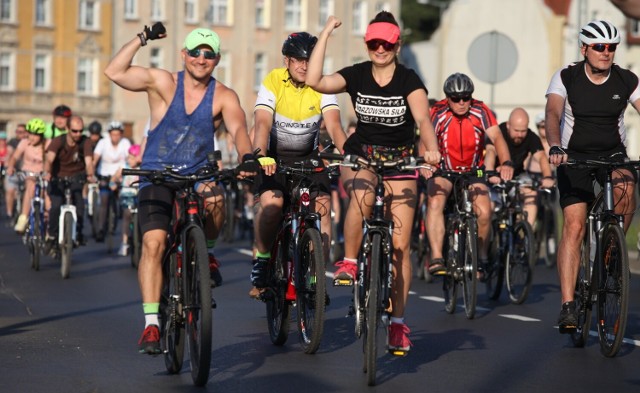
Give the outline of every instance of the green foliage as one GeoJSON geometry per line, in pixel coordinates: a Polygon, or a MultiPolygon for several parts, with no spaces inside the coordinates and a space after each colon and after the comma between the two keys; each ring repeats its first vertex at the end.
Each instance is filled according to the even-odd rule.
{"type": "Polygon", "coordinates": [[[437,28],[439,24],[440,10],[444,11],[446,5],[453,0],[429,0],[435,4],[439,4],[439,6],[428,4],[421,4],[416,0],[401,0],[401,18],[404,30],[402,34],[404,44],[420,41],[428,40],[432,34],[437,28]]]}

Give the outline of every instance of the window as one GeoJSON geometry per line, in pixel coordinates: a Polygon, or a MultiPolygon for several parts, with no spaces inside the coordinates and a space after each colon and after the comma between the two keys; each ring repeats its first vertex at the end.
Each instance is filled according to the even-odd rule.
{"type": "Polygon", "coordinates": [[[151,20],[154,21],[163,21],[164,19],[164,0],[151,0],[151,20]]]}
{"type": "Polygon", "coordinates": [[[80,5],[79,28],[83,29],[92,30],[99,30],[99,2],[96,0],[81,0],[80,5]]]}
{"type": "Polygon", "coordinates": [[[90,58],[81,58],[78,60],[77,75],[77,92],[81,94],[90,95],[94,94],[94,89],[95,83],[94,79],[96,74],[94,71],[94,60],[90,58]]]}
{"type": "Polygon", "coordinates": [[[151,48],[150,53],[150,67],[153,68],[163,68],[162,56],[162,52],[161,48],[153,47],[155,48],[151,48]]]}
{"type": "Polygon", "coordinates": [[[301,0],[286,0],[285,5],[285,29],[290,30],[300,30],[302,26],[302,11],[301,0]]]}
{"type": "Polygon", "coordinates": [[[256,12],[255,17],[255,23],[256,27],[262,28],[266,28],[270,26],[269,19],[269,7],[268,0],[255,0],[255,8],[256,12]]]}
{"type": "Polygon", "coordinates": [[[185,16],[185,22],[188,23],[194,24],[198,22],[197,14],[197,1],[195,0],[185,0],[185,10],[184,8],[185,16]]]}
{"type": "Polygon", "coordinates": [[[9,52],[0,52],[0,91],[14,90],[15,73],[14,58],[13,54],[9,52]]]}
{"type": "Polygon", "coordinates": [[[212,24],[217,25],[229,25],[229,7],[228,0],[209,0],[209,7],[207,11],[207,18],[212,24]]]}
{"type": "Polygon", "coordinates": [[[35,24],[41,26],[47,26],[51,24],[50,20],[51,16],[50,4],[50,0],[36,0],[35,9],[35,24]]]}
{"type": "Polygon", "coordinates": [[[133,20],[138,19],[138,1],[136,0],[125,0],[124,9],[124,18],[128,20],[133,20]]]}
{"type": "Polygon", "coordinates": [[[50,59],[49,55],[41,53],[35,54],[34,63],[34,90],[37,91],[44,92],[49,91],[50,83],[50,59]]]}
{"type": "Polygon", "coordinates": [[[364,1],[356,1],[353,3],[352,24],[352,32],[356,34],[360,34],[364,35],[368,23],[367,18],[367,3],[364,1]]]}
{"type": "Polygon", "coordinates": [[[322,30],[329,16],[334,14],[335,3],[334,0],[320,0],[319,7],[318,20],[318,24],[319,30],[322,30]]]}
{"type": "Polygon", "coordinates": [[[254,90],[256,93],[259,89],[263,80],[266,75],[267,71],[267,59],[265,53],[259,53],[255,55],[254,76],[254,90]]]}
{"type": "Polygon", "coordinates": [[[17,0],[0,0],[0,21],[5,22],[15,22],[15,9],[17,0]]]}
{"type": "Polygon", "coordinates": [[[229,87],[231,87],[232,80],[231,79],[231,55],[227,52],[221,52],[221,57],[219,62],[214,70],[213,75],[217,80],[229,87]]]}

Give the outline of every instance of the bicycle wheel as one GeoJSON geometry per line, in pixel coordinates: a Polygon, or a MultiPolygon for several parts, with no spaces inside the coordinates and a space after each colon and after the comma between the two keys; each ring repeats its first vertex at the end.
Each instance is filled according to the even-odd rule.
{"type": "Polygon", "coordinates": [[[74,224],[73,220],[73,216],[71,212],[67,212],[64,214],[63,225],[63,240],[61,245],[60,243],[61,261],[61,275],[63,279],[68,278],[70,274],[71,258],[73,247],[73,239],[72,232],[74,224]]]}
{"type": "Polygon", "coordinates": [[[422,206],[418,214],[420,215],[418,225],[417,245],[416,249],[417,263],[417,268],[418,270],[417,277],[424,280],[429,283],[433,281],[433,276],[430,274],[428,269],[430,260],[430,248],[426,225],[426,206],[422,206]]]}
{"type": "Polygon", "coordinates": [[[545,249],[545,266],[552,268],[556,263],[558,240],[556,217],[554,213],[552,204],[549,202],[545,202],[544,207],[543,223],[542,224],[544,245],[545,249]]]}
{"type": "Polygon", "coordinates": [[[502,253],[502,247],[504,232],[498,228],[498,223],[494,222],[492,226],[492,238],[489,247],[489,257],[488,255],[489,264],[485,268],[485,273],[486,279],[485,283],[487,295],[491,300],[495,300],[499,299],[502,289],[504,277],[504,270],[506,253],[502,253]]]}
{"type": "Polygon", "coordinates": [[[205,235],[201,228],[193,227],[187,230],[186,243],[183,252],[183,265],[182,269],[184,276],[184,293],[186,317],[186,326],[188,338],[192,380],[196,386],[204,386],[208,380],[211,361],[212,337],[212,302],[209,272],[209,262],[205,235]]]}
{"type": "Polygon", "coordinates": [[[235,207],[233,191],[231,190],[232,184],[228,184],[225,190],[225,196],[224,200],[225,206],[225,220],[223,230],[223,240],[228,243],[234,242],[235,236],[235,207]]]}
{"type": "Polygon", "coordinates": [[[369,286],[366,297],[366,306],[365,319],[366,319],[364,335],[364,370],[367,374],[367,382],[370,387],[376,385],[376,380],[378,353],[379,346],[383,346],[386,342],[386,324],[382,322],[383,309],[380,297],[382,290],[382,279],[380,273],[382,264],[386,262],[385,254],[382,248],[382,238],[380,233],[374,233],[372,236],[371,251],[371,264],[369,264],[368,277],[369,286]]]}
{"type": "Polygon", "coordinates": [[[590,250],[589,234],[588,228],[582,241],[580,262],[574,295],[574,299],[576,303],[576,309],[578,313],[578,327],[571,335],[572,342],[575,347],[584,347],[589,336],[591,322],[592,308],[590,300],[591,296],[591,282],[592,278],[591,273],[590,250]]]}
{"type": "Polygon", "coordinates": [[[107,220],[107,227],[105,235],[105,240],[107,247],[107,252],[111,253],[115,250],[114,239],[115,229],[117,221],[117,208],[115,198],[112,192],[109,197],[108,201],[107,220]]]}
{"type": "Polygon", "coordinates": [[[31,233],[29,241],[30,243],[30,247],[31,267],[36,271],[38,271],[40,266],[40,257],[42,253],[42,227],[43,223],[39,220],[41,219],[40,206],[38,202],[34,202],[33,211],[32,228],[27,231],[31,233]]]}
{"type": "Polygon", "coordinates": [[[304,231],[299,248],[299,254],[300,264],[297,276],[296,294],[298,326],[300,341],[305,353],[312,354],[317,351],[323,334],[326,290],[325,279],[325,261],[321,236],[319,231],[313,227],[304,231]]]}
{"type": "Polygon", "coordinates": [[[132,229],[129,238],[131,254],[131,264],[134,268],[138,268],[141,255],[141,250],[142,246],[141,241],[141,236],[137,214],[138,213],[133,212],[131,216],[131,223],[132,229]]]}
{"type": "MultiPolygon", "coordinates": [[[[280,234],[278,238],[269,266],[270,287],[267,288],[266,301],[266,309],[268,328],[271,341],[275,345],[281,346],[287,341],[289,328],[290,305],[286,298],[289,256],[288,258],[289,242],[289,236],[280,234]]],[[[286,233],[290,228],[284,228],[281,233],[286,233]]]]}
{"type": "Polygon", "coordinates": [[[515,223],[512,232],[512,246],[508,253],[506,265],[506,282],[509,295],[511,302],[515,304],[520,304],[525,301],[531,288],[533,271],[535,261],[533,232],[529,223],[525,220],[521,220],[515,223]]]}
{"type": "Polygon", "coordinates": [[[163,287],[160,306],[161,326],[161,345],[164,355],[165,365],[168,372],[172,374],[178,373],[182,369],[184,356],[185,339],[184,310],[181,298],[182,294],[181,261],[179,266],[177,254],[174,252],[168,257],[168,261],[164,262],[164,274],[163,287]]]}
{"type": "Polygon", "coordinates": [[[443,278],[443,288],[445,303],[445,309],[447,313],[452,314],[455,312],[457,301],[458,282],[456,278],[457,274],[457,254],[452,248],[454,240],[454,231],[457,230],[457,224],[450,223],[448,227],[445,236],[445,242],[443,246],[443,254],[447,259],[447,270],[446,274],[443,278]]]}
{"type": "Polygon", "coordinates": [[[90,217],[91,218],[92,234],[93,238],[96,239],[101,229],[100,227],[100,223],[99,219],[100,213],[99,214],[100,209],[99,205],[100,199],[99,190],[96,186],[91,192],[91,194],[89,197],[92,201],[92,209],[90,217]]]}
{"type": "Polygon", "coordinates": [[[629,289],[629,264],[624,232],[620,226],[614,223],[607,225],[603,233],[601,258],[595,272],[598,276],[597,285],[597,314],[599,339],[602,354],[607,357],[614,357],[618,352],[623,342],[627,321],[629,289]]]}
{"type": "Polygon", "coordinates": [[[461,228],[458,253],[460,264],[463,268],[463,279],[462,283],[463,289],[463,295],[466,318],[473,319],[476,311],[477,295],[477,261],[478,257],[477,234],[477,223],[475,217],[470,217],[465,222],[465,226],[461,228]]]}

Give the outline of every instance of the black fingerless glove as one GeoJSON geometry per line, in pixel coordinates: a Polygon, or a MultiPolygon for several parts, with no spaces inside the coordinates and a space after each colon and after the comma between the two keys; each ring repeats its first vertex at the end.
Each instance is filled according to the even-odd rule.
{"type": "Polygon", "coordinates": [[[561,147],[556,145],[557,146],[551,146],[549,150],[549,156],[554,155],[565,155],[567,154],[561,147]]]}
{"type": "Polygon", "coordinates": [[[159,36],[166,33],[166,30],[162,22],[155,22],[151,28],[145,25],[144,30],[145,35],[147,40],[154,40],[160,38],[159,36]]]}
{"type": "Polygon", "coordinates": [[[244,154],[242,160],[242,164],[240,164],[237,168],[238,171],[252,172],[256,172],[260,169],[260,165],[253,154],[244,154]]]}

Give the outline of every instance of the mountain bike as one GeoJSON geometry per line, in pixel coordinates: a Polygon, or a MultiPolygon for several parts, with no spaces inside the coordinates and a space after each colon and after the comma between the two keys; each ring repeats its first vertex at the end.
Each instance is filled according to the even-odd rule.
{"type": "Polygon", "coordinates": [[[534,232],[534,236],[536,245],[536,255],[541,256],[544,250],[544,257],[545,265],[550,268],[556,264],[557,249],[558,245],[558,240],[556,200],[556,188],[551,188],[547,189],[539,188],[541,181],[541,176],[532,176],[533,185],[538,191],[537,197],[538,211],[534,232]]]}
{"type": "Polygon", "coordinates": [[[237,223],[236,216],[236,206],[238,195],[238,184],[237,179],[230,179],[223,184],[225,204],[225,221],[222,230],[222,237],[225,242],[228,243],[235,241],[235,236],[237,223]]]}
{"type": "Polygon", "coordinates": [[[31,205],[28,218],[28,226],[23,236],[23,242],[27,245],[30,256],[31,268],[38,271],[40,267],[40,258],[43,252],[46,229],[44,211],[45,199],[44,195],[45,189],[45,182],[41,173],[29,172],[19,172],[18,176],[23,178],[28,177],[33,177],[35,184],[34,196],[31,200],[31,205]]]}
{"type": "Polygon", "coordinates": [[[584,238],[582,242],[579,268],[574,297],[578,314],[578,327],[571,335],[574,346],[583,347],[588,339],[592,316],[592,308],[596,308],[596,317],[601,353],[607,357],[613,357],[618,353],[623,341],[628,317],[629,283],[630,275],[628,253],[623,226],[624,216],[615,213],[612,174],[622,168],[634,170],[640,168],[640,161],[628,161],[620,162],[605,160],[578,160],[570,159],[565,165],[597,171],[604,171],[604,175],[594,175],[595,180],[601,184],[601,190],[593,202],[589,204],[584,238]]]}
{"type": "MultiPolygon", "coordinates": [[[[76,207],[73,203],[72,191],[71,189],[72,185],[78,182],[84,182],[77,176],[72,176],[68,177],[58,177],[53,180],[63,185],[64,193],[64,203],[61,207],[58,224],[58,252],[54,255],[60,260],[61,275],[64,280],[69,277],[72,260],[72,252],[76,242],[76,232],[77,218],[76,207]]],[[[84,173],[81,178],[84,179],[84,173]]]]}
{"type": "MultiPolygon", "coordinates": [[[[367,375],[367,382],[370,387],[376,384],[376,376],[379,360],[379,347],[388,347],[388,332],[390,320],[389,311],[391,305],[390,298],[392,287],[392,262],[393,250],[392,235],[394,227],[393,221],[385,218],[385,197],[384,172],[390,169],[396,169],[402,171],[414,170],[422,168],[431,169],[430,165],[424,165],[424,160],[411,157],[392,161],[369,160],[356,156],[345,156],[322,153],[321,157],[334,160],[342,160],[337,165],[357,170],[368,168],[374,172],[377,180],[374,193],[374,204],[371,217],[363,217],[363,237],[359,252],[357,278],[354,286],[353,311],[356,320],[355,331],[357,338],[363,337],[364,364],[362,369],[367,375]]],[[[395,350],[390,353],[397,356],[405,356],[405,351],[395,350]]]]}
{"type": "Polygon", "coordinates": [[[289,316],[293,305],[297,310],[297,323],[300,342],[305,353],[312,354],[319,348],[324,328],[324,314],[327,301],[326,282],[326,257],[324,253],[319,214],[314,209],[312,196],[318,193],[318,188],[309,175],[321,173],[326,170],[319,160],[310,159],[290,164],[278,162],[277,172],[285,175],[289,198],[285,201],[284,216],[274,243],[267,271],[269,285],[261,293],[260,298],[266,303],[267,321],[271,341],[276,345],[283,345],[287,340],[289,329],[289,316]]]}
{"type": "Polygon", "coordinates": [[[142,243],[142,239],[141,232],[138,220],[138,204],[137,195],[128,199],[127,205],[122,207],[129,210],[131,214],[130,222],[128,230],[128,249],[130,253],[130,259],[132,267],[138,268],[141,255],[142,243]]]}
{"type": "Polygon", "coordinates": [[[449,179],[453,185],[453,190],[447,201],[445,209],[445,234],[443,246],[443,252],[446,262],[446,272],[443,278],[443,289],[445,301],[445,310],[450,314],[454,313],[456,308],[458,295],[458,286],[462,287],[465,312],[466,318],[471,319],[475,317],[477,298],[478,233],[477,220],[469,194],[471,180],[485,177],[484,170],[477,168],[459,167],[454,170],[438,169],[437,174],[449,179]]]}
{"type": "Polygon", "coordinates": [[[532,279],[536,256],[533,230],[527,219],[527,215],[522,204],[521,187],[534,187],[529,179],[513,179],[492,186],[499,194],[499,209],[494,215],[492,221],[492,238],[489,248],[489,262],[485,269],[487,296],[493,300],[498,299],[501,293],[503,282],[506,278],[506,284],[511,302],[518,305],[525,301],[532,286],[532,279]]]}
{"type": "Polygon", "coordinates": [[[412,250],[415,254],[416,262],[417,277],[429,283],[433,281],[433,275],[428,271],[431,251],[428,236],[428,231],[426,218],[427,216],[427,196],[425,192],[422,192],[415,213],[412,234],[412,250]]]}
{"type": "Polygon", "coordinates": [[[163,276],[163,283],[160,307],[161,329],[161,347],[164,353],[165,366],[168,372],[174,374],[179,373],[183,365],[185,341],[188,341],[192,380],[195,385],[204,386],[208,381],[211,364],[212,340],[212,309],[216,307],[211,295],[209,259],[204,229],[205,215],[204,199],[195,189],[196,183],[208,181],[220,181],[236,174],[236,170],[232,169],[218,170],[216,157],[209,160],[209,164],[192,174],[180,174],[169,168],[162,170],[122,169],[123,176],[139,176],[157,185],[169,185],[175,192],[172,224],[169,230],[162,264],[163,276]]]}
{"type": "Polygon", "coordinates": [[[100,207],[97,212],[99,216],[98,241],[105,241],[107,248],[107,253],[112,253],[115,248],[114,239],[119,212],[118,199],[118,192],[120,184],[114,184],[111,180],[111,176],[98,176],[100,195],[100,207]],[[106,200],[106,208],[101,206],[106,200]],[[116,190],[112,189],[112,186],[117,187],[116,190]]]}

